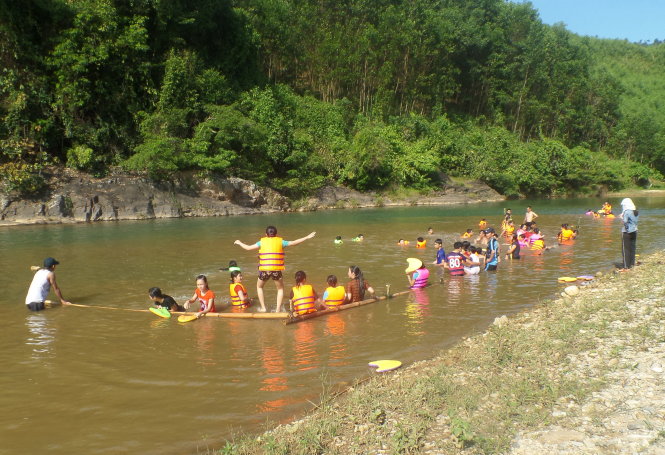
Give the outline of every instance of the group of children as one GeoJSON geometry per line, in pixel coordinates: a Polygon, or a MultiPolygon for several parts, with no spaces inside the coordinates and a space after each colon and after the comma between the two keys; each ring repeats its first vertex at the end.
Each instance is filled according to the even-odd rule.
{"type": "Polygon", "coordinates": [[[603,217],[608,218],[614,218],[615,216],[612,211],[612,205],[607,201],[602,204],[601,208],[597,211],[593,211],[592,209],[587,209],[586,214],[594,217],[595,218],[599,218],[603,217]]]}
{"type": "MultiPolygon", "coordinates": [[[[495,229],[487,226],[486,218],[479,222],[480,232],[473,246],[469,240],[473,235],[473,229],[467,229],[461,236],[460,241],[454,242],[452,251],[445,253],[442,239],[436,239],[434,245],[437,251],[433,265],[447,269],[451,276],[472,275],[479,274],[482,267],[486,271],[495,271],[500,260],[498,236],[506,239],[508,248],[504,259],[520,259],[521,249],[526,248],[540,253],[553,247],[545,246],[544,236],[536,225],[535,219],[538,215],[528,207],[524,222],[516,229],[509,208],[505,212],[501,234],[497,236],[495,229]]],[[[367,291],[374,296],[374,290],[364,278],[359,266],[350,266],[347,273],[350,280],[346,286],[339,285],[337,277],[333,274],[327,277],[327,286],[322,296],[318,295],[312,285],[307,283],[306,273],[300,270],[295,273],[295,283],[289,294],[293,315],[300,315],[345,304],[363,300],[367,291]]],[[[314,237],[315,232],[294,241],[288,241],[277,236],[277,229],[273,226],[268,226],[264,237],[254,244],[249,245],[237,240],[233,243],[247,250],[259,250],[259,275],[257,281],[257,293],[260,305],[259,312],[266,312],[263,291],[264,284],[272,279],[277,287],[277,303],[275,312],[280,312],[284,295],[283,273],[284,267],[284,248],[298,244],[314,237]]],[[[186,311],[195,302],[199,303],[197,318],[215,310],[215,293],[209,289],[206,275],[199,275],[196,279],[196,288],[193,295],[180,307],[172,297],[163,294],[159,288],[150,288],[149,295],[154,303],[171,311],[186,311]]],[[[221,269],[230,271],[229,293],[231,305],[236,308],[247,308],[252,302],[244,285],[242,273],[236,262],[231,260],[228,268],[221,269]]],[[[428,285],[429,271],[421,259],[407,258],[408,266],[405,271],[411,289],[423,288],[428,285]]],[[[574,240],[578,233],[567,224],[563,224],[557,236],[559,242],[564,243],[574,240]]],[[[422,237],[417,237],[416,248],[426,248],[427,241],[422,237]]],[[[365,239],[362,233],[351,240],[359,243],[365,239]]],[[[334,242],[338,245],[344,241],[338,235],[334,242]]],[[[404,246],[410,243],[401,238],[398,244],[404,246]]],[[[427,233],[433,234],[431,226],[427,233]]]]}
{"type": "MultiPolygon", "coordinates": [[[[300,270],[295,273],[295,283],[289,295],[294,315],[301,315],[327,308],[333,308],[343,304],[362,300],[367,292],[374,296],[374,290],[364,278],[361,269],[356,266],[350,266],[348,270],[349,281],[345,287],[338,284],[338,279],[334,274],[327,277],[327,286],[321,298],[307,280],[306,272],[300,270]]],[[[284,268],[284,247],[296,245],[314,237],[316,233],[312,232],[307,236],[290,242],[277,236],[277,229],[273,226],[268,226],[264,237],[254,244],[249,245],[237,240],[233,243],[247,250],[259,249],[259,274],[257,282],[257,293],[260,304],[259,312],[266,312],[263,290],[265,283],[271,280],[275,282],[277,289],[277,304],[275,312],[280,312],[284,293],[284,289],[282,272],[284,268]]],[[[196,279],[196,288],[192,297],[184,302],[183,306],[178,305],[172,297],[164,294],[159,288],[150,288],[149,297],[157,306],[173,311],[187,311],[193,303],[198,302],[197,318],[211,312],[216,312],[215,301],[215,293],[209,289],[206,275],[198,275],[196,279]]],[[[242,272],[235,261],[231,261],[228,268],[221,269],[230,271],[230,281],[229,290],[231,305],[236,308],[247,308],[252,302],[243,283],[242,272]]],[[[362,241],[364,235],[360,234],[353,241],[362,241]]]]}

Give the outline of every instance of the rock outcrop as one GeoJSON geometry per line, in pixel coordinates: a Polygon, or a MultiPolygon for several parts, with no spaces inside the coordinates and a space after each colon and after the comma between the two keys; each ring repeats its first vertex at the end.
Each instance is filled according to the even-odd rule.
{"type": "Polygon", "coordinates": [[[38,198],[27,199],[11,194],[0,193],[0,224],[26,224],[134,220],[162,218],[221,216],[277,212],[294,210],[309,211],[323,209],[410,205],[439,205],[504,200],[502,196],[481,182],[468,182],[455,184],[449,180],[437,191],[424,196],[415,193],[409,196],[374,193],[363,193],[339,186],[326,186],[317,191],[315,195],[303,201],[292,202],[276,191],[243,179],[232,177],[201,176],[194,173],[179,173],[168,181],[156,183],[144,176],[115,172],[103,178],[95,178],[89,175],[62,168],[53,168],[45,175],[48,191],[38,198]]]}
{"type": "Polygon", "coordinates": [[[289,200],[268,188],[262,188],[252,182],[238,178],[196,178],[192,175],[181,174],[169,182],[155,183],[144,177],[125,174],[115,174],[102,178],[96,178],[66,170],[60,170],[48,175],[50,191],[39,199],[25,199],[10,195],[0,196],[0,220],[11,223],[42,223],[106,221],[208,216],[223,216],[240,214],[265,213],[288,210],[289,200]]]}

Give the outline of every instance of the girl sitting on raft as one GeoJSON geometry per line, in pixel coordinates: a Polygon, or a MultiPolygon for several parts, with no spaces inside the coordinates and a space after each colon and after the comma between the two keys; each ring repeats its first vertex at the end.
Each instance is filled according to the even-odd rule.
{"type": "Polygon", "coordinates": [[[242,283],[242,279],[243,277],[241,272],[237,270],[230,273],[230,279],[231,283],[229,287],[229,290],[231,298],[231,302],[234,307],[242,308],[246,308],[250,305],[251,301],[249,297],[246,289],[242,283]]]}
{"type": "Polygon", "coordinates": [[[193,296],[184,303],[185,309],[189,310],[190,305],[194,302],[198,300],[200,305],[200,310],[196,315],[197,319],[210,312],[214,313],[216,312],[215,305],[215,293],[209,289],[206,275],[198,275],[196,278],[196,288],[193,296]]]}
{"type": "Polygon", "coordinates": [[[342,305],[346,302],[346,292],[344,286],[338,284],[338,278],[334,275],[329,275],[327,278],[328,287],[326,288],[322,297],[322,302],[325,308],[333,308],[342,305]]]}
{"type": "Polygon", "coordinates": [[[375,291],[368,282],[364,279],[363,274],[359,267],[351,265],[348,271],[348,276],[351,280],[346,284],[347,302],[351,303],[364,300],[366,291],[368,291],[374,298],[375,291]]]}
{"type": "Polygon", "coordinates": [[[292,288],[290,295],[292,311],[295,316],[316,312],[316,303],[318,296],[316,292],[311,285],[306,284],[306,275],[304,271],[297,271],[295,274],[295,281],[296,285],[292,288]]]}

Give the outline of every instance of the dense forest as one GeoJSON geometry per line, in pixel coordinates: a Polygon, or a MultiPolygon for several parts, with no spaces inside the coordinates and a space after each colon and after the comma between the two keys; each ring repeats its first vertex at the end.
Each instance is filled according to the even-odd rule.
{"type": "Polygon", "coordinates": [[[559,25],[543,25],[532,5],[496,0],[185,0],[0,0],[0,175],[7,189],[30,194],[42,190],[41,170],[48,165],[63,165],[100,175],[117,165],[162,181],[181,169],[238,176],[272,187],[292,197],[303,196],[326,184],[343,184],[360,190],[429,189],[439,186],[443,175],[478,178],[508,196],[561,194],[586,191],[596,184],[614,189],[645,184],[665,171],[665,43],[643,44],[578,37],[559,25]]]}

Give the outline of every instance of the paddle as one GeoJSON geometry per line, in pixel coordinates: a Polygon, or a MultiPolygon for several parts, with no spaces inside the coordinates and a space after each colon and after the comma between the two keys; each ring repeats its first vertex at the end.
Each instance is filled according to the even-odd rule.
{"type": "Polygon", "coordinates": [[[180,315],[178,318],[178,322],[185,323],[193,321],[199,318],[195,315],[180,315]]]}

